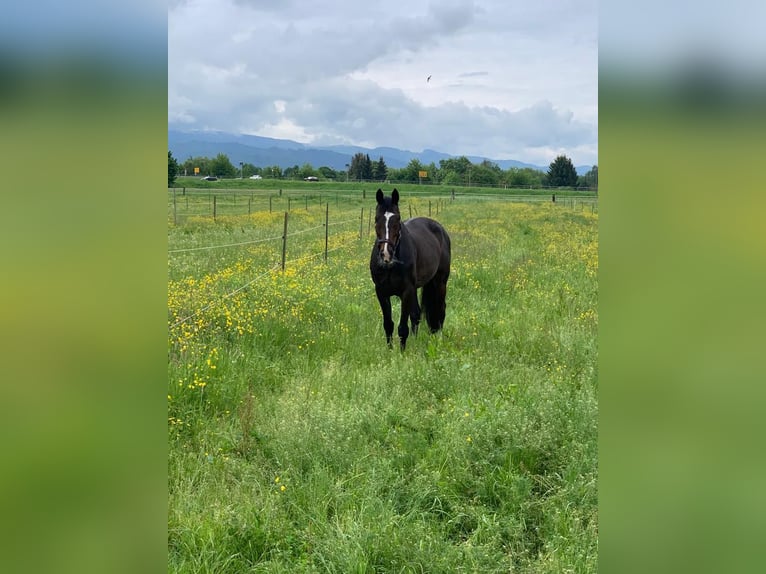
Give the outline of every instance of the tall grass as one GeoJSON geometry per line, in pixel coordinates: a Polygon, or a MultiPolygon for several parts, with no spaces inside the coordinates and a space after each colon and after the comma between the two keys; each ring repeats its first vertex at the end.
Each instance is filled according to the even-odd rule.
{"type": "MultiPolygon", "coordinates": [[[[453,238],[453,269],[448,288],[446,325],[442,333],[410,337],[406,353],[387,349],[368,267],[371,240],[365,224],[361,241],[358,222],[333,229],[330,257],[302,257],[323,251],[323,229],[294,238],[286,272],[274,268],[279,247],[269,243],[169,254],[169,571],[187,572],[594,572],[597,564],[597,305],[597,214],[551,205],[454,201],[437,216],[453,238]]],[[[188,220],[169,229],[169,247],[236,243],[237,237],[273,237],[281,234],[281,214],[188,220]]],[[[308,229],[324,220],[324,209],[305,209],[295,227],[308,229]]]]}

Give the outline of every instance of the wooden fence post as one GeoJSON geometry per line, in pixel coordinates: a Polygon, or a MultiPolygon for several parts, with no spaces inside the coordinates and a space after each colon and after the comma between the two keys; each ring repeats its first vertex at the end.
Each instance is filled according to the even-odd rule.
{"type": "Polygon", "coordinates": [[[217,198],[214,194],[213,199],[213,218],[215,221],[216,217],[216,202],[217,198]]]}
{"type": "Polygon", "coordinates": [[[173,221],[174,225],[177,225],[177,218],[176,197],[176,190],[177,189],[173,188],[173,211],[174,219],[173,221]]]}
{"type": "Polygon", "coordinates": [[[325,230],[325,250],[324,257],[325,263],[327,262],[328,252],[328,247],[329,225],[329,204],[326,204],[325,230]]]}
{"type": "Polygon", "coordinates": [[[363,217],[364,207],[361,208],[360,217],[360,229],[359,238],[362,239],[363,235],[362,236],[363,230],[363,217]]]}
{"type": "Polygon", "coordinates": [[[285,212],[284,222],[283,237],[282,254],[281,267],[283,272],[285,271],[286,255],[286,243],[287,239],[288,219],[288,212],[285,212]]]}

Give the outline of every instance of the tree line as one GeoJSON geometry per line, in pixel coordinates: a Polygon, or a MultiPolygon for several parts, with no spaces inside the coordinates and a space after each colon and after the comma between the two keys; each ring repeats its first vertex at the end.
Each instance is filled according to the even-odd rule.
{"type": "Polygon", "coordinates": [[[168,151],[168,187],[173,186],[178,175],[195,175],[195,168],[199,168],[199,176],[211,175],[221,178],[248,178],[255,175],[268,179],[302,180],[310,176],[326,180],[343,181],[418,182],[462,186],[519,187],[539,188],[544,187],[565,187],[598,190],[598,166],[593,166],[585,175],[579,176],[571,160],[566,155],[558,155],[550,165],[547,172],[529,168],[511,168],[503,170],[496,163],[486,160],[474,164],[465,156],[440,160],[437,168],[434,162],[425,164],[414,158],[404,168],[391,168],[387,166],[383,157],[374,162],[368,154],[358,153],[351,158],[346,170],[338,170],[325,166],[315,168],[307,163],[302,166],[297,165],[285,168],[278,166],[258,166],[243,162],[238,166],[233,165],[228,157],[222,153],[213,158],[201,157],[191,157],[180,164],[168,151]]]}

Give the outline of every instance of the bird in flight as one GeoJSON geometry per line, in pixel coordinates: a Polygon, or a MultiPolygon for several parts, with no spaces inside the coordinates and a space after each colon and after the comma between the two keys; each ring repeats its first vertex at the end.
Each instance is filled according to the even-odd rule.
{"type": "Polygon", "coordinates": [[[430,80],[432,76],[430,74],[427,78],[427,82],[430,82],[430,80]]]}

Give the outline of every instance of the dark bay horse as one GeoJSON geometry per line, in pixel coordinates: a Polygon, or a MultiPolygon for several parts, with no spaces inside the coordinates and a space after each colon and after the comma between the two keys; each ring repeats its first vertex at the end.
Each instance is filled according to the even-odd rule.
{"type": "Polygon", "coordinates": [[[390,197],[385,197],[382,190],[378,189],[376,194],[377,208],[375,220],[376,240],[370,259],[370,272],[383,315],[383,325],[388,345],[392,345],[393,326],[391,296],[398,296],[401,301],[401,316],[398,328],[401,350],[405,349],[409,333],[408,318],[411,322],[413,335],[417,333],[422,307],[431,333],[437,332],[442,327],[445,319],[447,282],[450,274],[451,252],[450,238],[441,224],[430,218],[418,217],[402,222],[398,204],[400,195],[395,188],[390,197]],[[422,288],[421,303],[417,300],[417,288],[422,288]]]}

